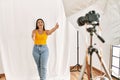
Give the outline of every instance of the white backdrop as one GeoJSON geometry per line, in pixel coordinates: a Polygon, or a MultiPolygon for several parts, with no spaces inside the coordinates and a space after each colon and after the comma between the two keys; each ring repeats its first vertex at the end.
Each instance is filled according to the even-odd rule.
{"type": "Polygon", "coordinates": [[[69,71],[69,62],[68,64],[69,58],[69,53],[68,55],[69,49],[66,49],[67,46],[68,48],[68,42],[70,41],[66,41],[68,33],[68,31],[66,27],[66,19],[62,2],[61,0],[54,0],[50,1],[46,0],[0,0],[0,42],[1,40],[0,49],[0,53],[3,64],[4,71],[7,80],[38,80],[38,76],[35,62],[34,61],[32,54],[33,42],[31,36],[32,31],[35,27],[35,23],[38,18],[43,18],[46,24],[46,29],[51,29],[55,24],[57,21],[59,24],[59,29],[48,38],[48,45],[50,53],[49,55],[48,70],[48,80],[70,80],[69,71]]]}
{"type": "MultiPolygon", "coordinates": [[[[86,0],[87,4],[82,0],[75,0],[74,2],[70,0],[62,0],[64,1],[64,8],[63,7],[63,3],[59,0],[54,0],[50,1],[46,0],[15,0],[0,0],[0,54],[2,59],[4,71],[7,77],[7,80],[16,80],[20,79],[25,80],[34,80],[34,78],[38,78],[38,76],[35,64],[32,56],[32,52],[33,42],[31,38],[31,32],[35,27],[35,23],[36,19],[41,18],[45,19],[46,25],[47,30],[51,28],[56,24],[54,23],[59,22],[60,26],[60,28],[48,38],[48,46],[50,50],[50,53],[48,67],[48,75],[49,79],[56,80],[63,78],[62,80],[70,78],[69,77],[69,61],[71,66],[76,64],[76,47],[76,31],[75,27],[78,27],[76,20],[81,16],[85,15],[88,11],[95,9],[97,11],[96,12],[100,13],[100,24],[102,29],[101,33],[102,37],[106,40],[106,44],[102,44],[97,38],[95,38],[95,42],[96,42],[98,46],[102,47],[103,57],[107,66],[108,67],[109,67],[110,47],[111,44],[119,44],[120,42],[120,12],[119,7],[120,9],[120,0],[86,0]],[[64,9],[65,7],[65,13],[66,11],[67,20],[71,22],[70,23],[66,21],[66,18],[64,13],[64,9]],[[70,56],[70,61],[69,59],[70,56]]],[[[85,51],[87,47],[86,46],[85,36],[86,34],[85,27],[81,27],[79,28],[80,34],[80,64],[82,64],[83,63],[85,51]]],[[[100,63],[96,63],[96,59],[98,61],[97,57],[93,54],[94,58],[93,65],[97,68],[101,69],[100,63]]]]}

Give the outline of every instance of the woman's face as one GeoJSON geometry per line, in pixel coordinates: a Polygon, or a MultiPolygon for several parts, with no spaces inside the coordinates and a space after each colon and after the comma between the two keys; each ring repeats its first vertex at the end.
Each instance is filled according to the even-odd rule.
{"type": "Polygon", "coordinates": [[[42,20],[38,20],[37,25],[39,28],[39,29],[43,29],[44,23],[42,20]]]}

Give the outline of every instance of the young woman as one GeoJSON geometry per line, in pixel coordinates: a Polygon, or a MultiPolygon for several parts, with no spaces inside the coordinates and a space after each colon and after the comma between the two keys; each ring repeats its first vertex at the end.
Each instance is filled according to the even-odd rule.
{"type": "Polygon", "coordinates": [[[33,56],[37,65],[38,71],[40,78],[40,80],[46,80],[47,66],[48,57],[49,53],[48,48],[46,42],[47,44],[47,39],[48,35],[50,35],[57,29],[58,29],[59,26],[57,22],[55,26],[56,27],[54,27],[50,30],[45,30],[45,24],[43,20],[44,19],[38,19],[36,22],[36,30],[35,28],[32,32],[32,38],[34,42],[33,52],[33,56]]]}

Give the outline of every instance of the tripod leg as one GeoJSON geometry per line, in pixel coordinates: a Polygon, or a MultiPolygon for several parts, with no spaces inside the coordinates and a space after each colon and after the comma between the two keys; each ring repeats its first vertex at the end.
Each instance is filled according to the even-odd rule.
{"type": "Polygon", "coordinates": [[[88,55],[87,53],[86,62],[86,67],[88,76],[88,80],[91,80],[91,74],[92,76],[91,71],[91,65],[88,64],[88,55]]]}
{"type": "Polygon", "coordinates": [[[86,54],[83,65],[82,66],[80,75],[79,80],[82,80],[85,70],[86,66],[86,58],[87,54],[86,54]]]}
{"type": "Polygon", "coordinates": [[[109,79],[110,80],[112,80],[111,76],[103,60],[99,53],[97,53],[97,55],[101,63],[101,64],[103,67],[109,79]]]}
{"type": "Polygon", "coordinates": [[[82,66],[80,75],[79,80],[84,80],[82,79],[86,68],[87,68],[88,80],[90,80],[90,74],[89,76],[90,72],[90,68],[88,64],[88,51],[86,51],[86,55],[84,59],[84,62],[82,66]]]}
{"type": "Polygon", "coordinates": [[[92,54],[90,54],[90,74],[89,77],[90,75],[90,80],[92,80],[92,54]]]}

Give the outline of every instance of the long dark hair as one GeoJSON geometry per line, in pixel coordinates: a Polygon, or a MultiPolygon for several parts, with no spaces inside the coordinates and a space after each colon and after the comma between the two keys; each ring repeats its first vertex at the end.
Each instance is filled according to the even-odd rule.
{"type": "Polygon", "coordinates": [[[43,29],[45,32],[45,24],[43,19],[39,18],[38,20],[37,18],[36,25],[36,29],[40,29],[39,28],[37,24],[40,19],[43,23],[43,29]]]}

